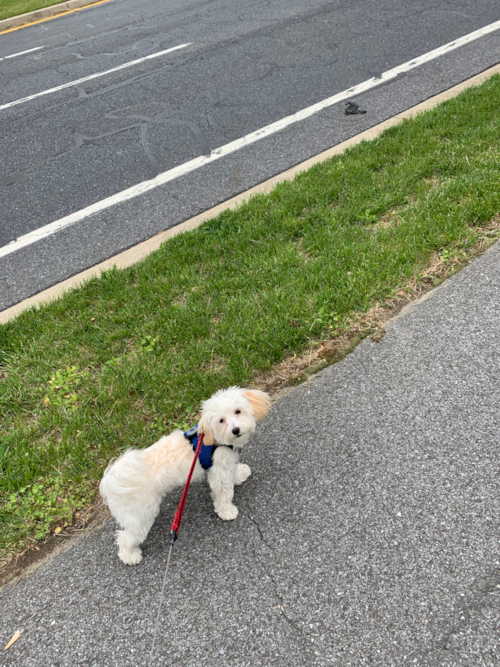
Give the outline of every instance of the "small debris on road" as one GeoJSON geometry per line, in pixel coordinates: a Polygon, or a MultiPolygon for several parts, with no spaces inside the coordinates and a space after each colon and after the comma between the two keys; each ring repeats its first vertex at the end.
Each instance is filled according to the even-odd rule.
{"type": "Polygon", "coordinates": [[[348,101],[346,104],[345,112],[344,110],[345,115],[353,115],[364,114],[368,112],[365,110],[360,109],[359,107],[360,106],[355,103],[348,101]]]}
{"type": "Polygon", "coordinates": [[[21,631],[17,630],[11,639],[7,644],[4,649],[5,650],[9,649],[19,638],[20,636],[20,632],[21,631]]]}

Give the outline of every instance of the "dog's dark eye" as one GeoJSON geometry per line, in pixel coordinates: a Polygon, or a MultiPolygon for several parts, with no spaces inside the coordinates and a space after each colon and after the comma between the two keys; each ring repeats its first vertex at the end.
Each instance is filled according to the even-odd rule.
{"type": "Polygon", "coordinates": [[[235,411],[235,414],[240,414],[241,412],[239,409],[235,411]]]}
{"type": "Polygon", "coordinates": [[[224,423],[224,419],[222,417],[220,420],[220,423],[224,423]]]}

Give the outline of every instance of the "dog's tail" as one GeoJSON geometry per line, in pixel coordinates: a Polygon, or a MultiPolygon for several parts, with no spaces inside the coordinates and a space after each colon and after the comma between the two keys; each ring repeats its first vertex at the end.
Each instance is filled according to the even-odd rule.
{"type": "Polygon", "coordinates": [[[118,496],[129,496],[139,492],[140,493],[144,486],[153,483],[151,468],[145,460],[143,452],[139,450],[131,449],[126,452],[108,466],[100,483],[99,488],[100,493],[104,500],[109,504],[109,500],[118,496]]]}

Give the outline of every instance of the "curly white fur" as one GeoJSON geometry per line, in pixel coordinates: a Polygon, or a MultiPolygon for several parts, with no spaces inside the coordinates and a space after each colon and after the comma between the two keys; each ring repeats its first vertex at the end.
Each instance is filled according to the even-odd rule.
{"type": "MultiPolygon", "coordinates": [[[[137,564],[143,559],[140,545],[144,542],[158,514],[162,500],[166,493],[184,485],[193,459],[193,448],[179,429],[144,450],[130,449],[107,467],[99,487],[101,495],[121,528],[117,534],[118,556],[126,564],[137,564]]],[[[216,513],[224,520],[234,520],[238,514],[238,508],[233,504],[234,486],[242,483],[252,474],[249,466],[239,463],[239,452],[255,429],[257,421],[270,411],[270,398],[265,392],[232,387],[217,392],[203,404],[198,429],[198,433],[204,432],[205,444],[232,445],[234,449],[219,447],[214,451],[212,467],[206,472],[216,513]]],[[[192,480],[199,481],[205,477],[205,471],[197,461],[192,480]]]]}

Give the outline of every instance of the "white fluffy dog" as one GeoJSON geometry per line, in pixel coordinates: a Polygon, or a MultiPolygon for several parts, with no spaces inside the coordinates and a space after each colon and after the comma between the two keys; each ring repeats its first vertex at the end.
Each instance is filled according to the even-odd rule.
{"type": "MultiPolygon", "coordinates": [[[[117,534],[118,555],[123,562],[130,565],[139,563],[142,559],[140,544],[144,542],[159,512],[161,502],[166,493],[185,484],[194,454],[194,443],[189,439],[190,431],[186,434],[178,429],[144,450],[130,449],[108,466],[101,481],[99,489],[114,518],[122,528],[117,534]]],[[[197,432],[204,434],[203,450],[205,470],[197,460],[192,480],[197,482],[204,478],[206,469],[215,511],[222,520],[234,520],[238,514],[238,508],[233,504],[234,486],[242,484],[251,474],[250,466],[239,463],[239,452],[255,429],[257,421],[266,415],[272,402],[267,394],[258,390],[248,390],[237,387],[218,391],[203,404],[197,432]]],[[[196,431],[192,431],[191,436],[196,436],[196,431]]]]}

